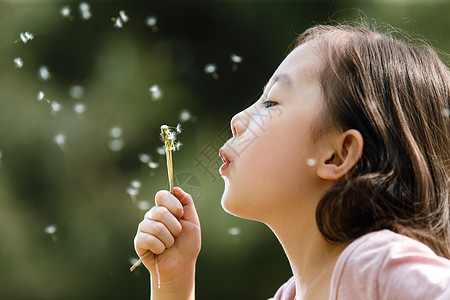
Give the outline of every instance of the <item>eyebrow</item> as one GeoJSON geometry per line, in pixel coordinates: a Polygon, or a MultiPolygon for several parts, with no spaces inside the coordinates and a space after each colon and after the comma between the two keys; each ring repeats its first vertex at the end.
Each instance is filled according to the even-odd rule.
{"type": "Polygon", "coordinates": [[[275,75],[263,88],[263,93],[265,93],[266,89],[266,88],[270,82],[274,82],[271,84],[273,85],[278,82],[285,88],[288,88],[293,86],[293,81],[291,77],[286,73],[283,73],[275,75]]]}

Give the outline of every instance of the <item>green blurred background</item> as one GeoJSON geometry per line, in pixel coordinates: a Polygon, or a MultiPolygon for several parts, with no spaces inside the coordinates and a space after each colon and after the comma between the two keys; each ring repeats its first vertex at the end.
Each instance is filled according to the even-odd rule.
{"type": "Polygon", "coordinates": [[[278,242],[264,225],[239,219],[225,213],[220,206],[223,183],[216,169],[221,163],[217,150],[229,136],[228,124],[232,116],[257,99],[264,85],[290,48],[297,35],[314,24],[344,19],[353,20],[363,17],[370,23],[389,24],[425,38],[436,48],[448,53],[450,46],[450,2],[428,0],[316,1],[87,1],[91,16],[85,20],[79,10],[80,1],[0,1],[0,299],[147,299],[149,295],[149,275],[142,266],[132,273],[128,270],[134,258],[133,240],[138,224],[153,202],[155,192],[168,187],[164,156],[158,155],[160,125],[182,123],[183,130],[178,139],[184,144],[180,151],[174,153],[174,171],[178,185],[194,195],[202,226],[202,249],[197,266],[197,299],[268,299],[290,275],[289,265],[278,242]],[[127,192],[133,179],[141,182],[138,196],[134,200],[127,192]],[[118,18],[120,9],[130,18],[120,29],[110,18],[118,18]],[[210,62],[217,66],[218,80],[203,70],[210,62]],[[157,86],[163,95],[155,101],[149,88],[157,86]],[[47,66],[49,77],[46,81],[38,75],[41,66],[47,66]],[[25,44],[19,36],[28,31],[35,37],[25,44]],[[243,61],[233,68],[232,54],[240,56],[243,61]],[[148,26],[145,22],[150,15],[157,18],[156,25],[148,26]],[[46,101],[61,104],[60,111],[52,113],[52,105],[46,101]],[[146,153],[152,162],[161,164],[156,168],[149,168],[146,153]],[[20,69],[15,65],[14,58],[20,58],[24,64],[20,69]],[[67,6],[71,13],[63,17],[60,9],[67,6]],[[59,134],[65,137],[58,145],[54,138],[59,134]],[[37,100],[39,90],[45,94],[42,101],[37,100]]]}

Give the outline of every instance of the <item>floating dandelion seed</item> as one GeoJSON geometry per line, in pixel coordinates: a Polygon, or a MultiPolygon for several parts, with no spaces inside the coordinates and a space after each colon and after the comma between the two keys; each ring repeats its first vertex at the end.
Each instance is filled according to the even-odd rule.
{"type": "Polygon", "coordinates": [[[151,158],[150,155],[144,153],[140,153],[138,157],[141,162],[145,164],[149,163],[151,158]]]}
{"type": "Polygon", "coordinates": [[[126,192],[128,192],[126,193],[133,197],[137,196],[139,192],[138,189],[130,187],[131,188],[127,188],[126,192]]]}
{"type": "Polygon", "coordinates": [[[56,225],[49,225],[44,228],[44,232],[47,234],[51,235],[52,240],[53,242],[57,242],[57,237],[56,235],[57,229],[56,225]]]}
{"type": "Polygon", "coordinates": [[[148,16],[146,20],[146,25],[150,27],[153,33],[154,33],[158,32],[157,21],[157,17],[155,16],[148,16]]]}
{"type": "Polygon", "coordinates": [[[65,6],[61,8],[60,11],[61,16],[62,16],[69,19],[70,20],[74,19],[73,18],[73,16],[71,14],[71,10],[69,6],[65,6]]]}
{"type": "Polygon", "coordinates": [[[38,74],[40,79],[46,81],[50,79],[51,75],[49,71],[47,66],[44,65],[39,68],[38,74]]]}
{"type": "Polygon", "coordinates": [[[129,18],[124,10],[120,10],[119,13],[120,18],[121,18],[124,23],[128,22],[129,18]]]}
{"type": "Polygon", "coordinates": [[[112,151],[117,152],[122,150],[124,145],[124,141],[120,139],[114,139],[109,142],[109,149],[112,151]]]}
{"type": "MultiPolygon", "coordinates": [[[[33,39],[34,37],[34,35],[32,33],[28,32],[22,32],[24,33],[20,33],[20,40],[25,44],[29,41],[33,39]]],[[[16,43],[18,41],[17,39],[16,43]]]]}
{"type": "Polygon", "coordinates": [[[162,145],[162,147],[158,147],[156,148],[156,152],[160,155],[165,155],[165,149],[162,145]]]}
{"type": "Polygon", "coordinates": [[[62,109],[62,105],[60,104],[56,101],[51,101],[51,108],[52,108],[51,112],[53,115],[57,115],[55,114],[57,113],[62,109]]]}
{"type": "Polygon", "coordinates": [[[132,265],[138,261],[138,259],[133,257],[130,257],[129,259],[129,263],[132,265]]]}
{"type": "Polygon", "coordinates": [[[177,124],[176,128],[176,132],[179,133],[183,132],[182,131],[182,129],[181,124],[177,124]]]}
{"type": "Polygon", "coordinates": [[[84,104],[82,103],[76,103],[74,106],[74,110],[78,115],[82,115],[85,111],[86,108],[84,104]]]}
{"type": "Polygon", "coordinates": [[[23,67],[23,60],[19,57],[15,58],[14,58],[13,62],[14,62],[16,68],[20,68],[19,69],[23,67]]]}
{"type": "Polygon", "coordinates": [[[307,165],[312,167],[312,166],[316,165],[316,160],[312,158],[310,158],[306,160],[306,163],[307,165]]]}
{"type": "Polygon", "coordinates": [[[111,137],[116,139],[120,138],[122,134],[122,130],[121,127],[117,126],[115,126],[110,129],[110,135],[111,137]]]}
{"type": "Polygon", "coordinates": [[[159,100],[162,96],[162,92],[158,85],[154,84],[149,88],[149,92],[150,90],[152,100],[157,101],[155,100],[159,100]]]}
{"type": "Polygon", "coordinates": [[[370,101],[369,106],[369,108],[373,110],[377,108],[377,103],[374,101],[370,101]]]}
{"type": "Polygon", "coordinates": [[[58,145],[60,149],[64,152],[67,150],[66,139],[66,135],[62,133],[55,135],[54,140],[54,142],[58,145]]]}
{"type": "Polygon", "coordinates": [[[37,97],[37,101],[42,101],[44,99],[45,95],[43,91],[39,91],[37,97]]]}
{"type": "MultiPolygon", "coordinates": [[[[138,201],[137,205],[138,209],[143,211],[147,211],[149,210],[151,206],[149,202],[148,201],[140,200],[142,201],[138,201]]],[[[137,262],[137,259],[136,259],[133,264],[137,262]]]]}
{"type": "Polygon", "coordinates": [[[152,169],[155,169],[159,167],[159,163],[150,161],[149,163],[148,161],[148,167],[152,169]]]}
{"type": "Polygon", "coordinates": [[[217,73],[217,66],[215,64],[211,63],[210,63],[206,65],[205,64],[204,71],[206,74],[210,74],[212,77],[212,78],[216,80],[219,79],[219,75],[217,73]]]}
{"type": "Polygon", "coordinates": [[[182,143],[178,141],[179,142],[176,142],[174,147],[174,151],[179,151],[179,150],[183,144],[182,143]]]}
{"type": "Polygon", "coordinates": [[[442,113],[444,117],[449,117],[450,115],[450,109],[443,109],[442,113]]]}
{"type": "Polygon", "coordinates": [[[238,64],[242,63],[243,59],[242,57],[235,54],[231,54],[231,57],[230,58],[233,63],[232,66],[232,71],[237,71],[238,67],[238,64]]]}
{"type": "Polygon", "coordinates": [[[191,113],[187,110],[185,109],[181,111],[179,115],[179,121],[181,122],[185,122],[191,119],[191,113]]]}
{"type": "Polygon", "coordinates": [[[136,189],[139,189],[142,185],[142,183],[138,180],[134,180],[131,182],[131,186],[136,189]]]}
{"type": "Polygon", "coordinates": [[[84,95],[84,91],[85,91],[83,87],[78,85],[72,85],[69,89],[69,95],[74,99],[79,99],[83,97],[84,95]]]}
{"type": "Polygon", "coordinates": [[[119,18],[116,19],[115,17],[113,21],[115,21],[114,26],[114,27],[119,28],[123,28],[123,21],[119,18]]]}
{"type": "Polygon", "coordinates": [[[92,16],[92,14],[90,10],[90,6],[89,4],[85,2],[81,2],[79,5],[79,11],[83,20],[87,20],[91,18],[92,16]]]}
{"type": "Polygon", "coordinates": [[[228,233],[233,236],[237,236],[240,235],[241,231],[239,228],[235,227],[232,227],[228,229],[228,233]]]}

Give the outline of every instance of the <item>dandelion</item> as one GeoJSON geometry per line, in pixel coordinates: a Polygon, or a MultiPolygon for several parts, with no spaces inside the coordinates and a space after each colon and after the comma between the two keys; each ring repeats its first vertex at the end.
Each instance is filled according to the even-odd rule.
{"type": "Polygon", "coordinates": [[[124,145],[124,141],[121,139],[114,139],[109,142],[109,149],[112,151],[117,152],[122,150],[124,145]]]}
{"type": "Polygon", "coordinates": [[[211,63],[210,63],[206,65],[205,64],[204,71],[206,74],[210,74],[212,77],[212,78],[216,80],[219,79],[219,75],[217,73],[217,66],[215,64],[211,63]]]}
{"type": "Polygon", "coordinates": [[[450,115],[450,109],[443,109],[442,113],[444,117],[449,117],[450,115]]]}
{"type": "Polygon", "coordinates": [[[73,20],[73,16],[71,14],[71,10],[69,6],[65,6],[61,8],[60,11],[61,16],[62,16],[70,20],[73,20]]]}
{"type": "Polygon", "coordinates": [[[174,146],[174,150],[177,151],[180,149],[183,144],[181,142],[177,141],[174,146]]]}
{"type": "Polygon", "coordinates": [[[235,54],[231,54],[230,58],[233,64],[232,65],[232,71],[237,71],[238,67],[238,64],[242,63],[243,59],[242,57],[235,54]]]}
{"type": "Polygon", "coordinates": [[[89,4],[85,2],[81,2],[79,5],[79,10],[81,17],[83,20],[87,20],[91,18],[92,16],[92,14],[90,10],[90,6],[89,4]]]}
{"type": "Polygon", "coordinates": [[[369,106],[370,109],[375,110],[377,107],[377,103],[374,101],[370,101],[369,106]]]}
{"type": "Polygon", "coordinates": [[[136,189],[139,189],[142,185],[142,183],[138,180],[134,180],[131,182],[131,186],[136,189]]]}
{"type": "Polygon", "coordinates": [[[74,106],[74,110],[76,114],[80,116],[84,113],[86,108],[85,105],[86,104],[80,103],[76,103],[74,106]]]}
{"type": "Polygon", "coordinates": [[[122,130],[121,127],[117,126],[115,126],[110,129],[110,136],[115,139],[116,139],[120,138],[122,134],[122,130]]]}
{"type": "Polygon", "coordinates": [[[115,21],[114,26],[114,27],[119,28],[123,28],[123,21],[119,18],[113,18],[113,21],[115,21]]]}
{"type": "MultiPolygon", "coordinates": [[[[148,201],[140,200],[142,201],[138,201],[137,204],[138,209],[143,211],[147,211],[149,210],[151,206],[149,202],[148,201]]],[[[133,264],[137,262],[137,259],[136,259],[133,264]]]]}
{"type": "Polygon", "coordinates": [[[150,27],[153,33],[154,33],[158,32],[157,21],[157,17],[155,16],[148,16],[146,20],[146,25],[150,27]]]}
{"type": "Polygon", "coordinates": [[[39,68],[38,74],[40,79],[46,81],[50,79],[51,75],[49,71],[47,66],[44,65],[39,68]]]}
{"type": "Polygon", "coordinates": [[[141,162],[145,164],[149,163],[151,158],[150,155],[144,153],[140,153],[138,157],[141,162]]]}
{"type": "MultiPolygon", "coordinates": [[[[163,142],[164,140],[164,145],[166,156],[167,167],[169,184],[170,188],[170,192],[173,193],[173,172],[172,155],[172,151],[176,149],[174,144],[175,138],[175,134],[171,131],[169,126],[165,125],[161,125],[161,135],[163,142]]],[[[148,251],[129,269],[132,271],[152,252],[148,251]]],[[[160,286],[160,278],[158,266],[158,262],[157,255],[155,255],[155,261],[158,280],[158,289],[160,286]]]]}
{"type": "Polygon", "coordinates": [[[16,68],[20,68],[19,69],[23,67],[23,60],[19,57],[15,58],[14,58],[13,62],[14,62],[16,68]]]}
{"type": "Polygon", "coordinates": [[[120,10],[119,13],[120,18],[121,18],[124,23],[128,22],[129,18],[124,10],[120,10]]]}
{"type": "Polygon", "coordinates": [[[51,101],[51,106],[52,110],[51,111],[52,115],[56,115],[62,108],[62,105],[60,104],[56,101],[51,101]]]}
{"type": "Polygon", "coordinates": [[[74,99],[79,99],[83,97],[84,95],[84,88],[82,86],[78,85],[72,85],[69,89],[69,95],[74,99]]]}
{"type": "Polygon", "coordinates": [[[129,263],[132,265],[137,262],[138,259],[134,257],[130,257],[129,259],[129,263]]]}
{"type": "Polygon", "coordinates": [[[149,88],[149,92],[150,90],[152,100],[157,101],[155,100],[159,100],[162,96],[162,92],[158,85],[154,84],[149,88]]]}
{"type": "Polygon", "coordinates": [[[306,163],[307,165],[312,167],[313,166],[317,164],[315,163],[317,163],[315,159],[311,158],[310,158],[306,160],[306,163]]]}
{"type": "Polygon", "coordinates": [[[228,233],[233,236],[237,236],[240,235],[241,231],[239,228],[235,227],[232,227],[228,229],[228,233]]]}
{"type": "MultiPolygon", "coordinates": [[[[21,41],[25,44],[29,41],[33,39],[34,37],[34,35],[32,33],[28,32],[23,32],[22,34],[21,32],[19,36],[21,41]]],[[[18,40],[14,41],[16,42],[20,41],[18,40]]]]}
{"type": "Polygon", "coordinates": [[[49,225],[44,228],[44,232],[49,235],[51,236],[53,242],[57,242],[57,237],[56,235],[57,229],[56,225],[49,225]]]}
{"type": "Polygon", "coordinates": [[[37,101],[42,101],[44,99],[45,95],[43,91],[39,91],[37,97],[37,101]]]}

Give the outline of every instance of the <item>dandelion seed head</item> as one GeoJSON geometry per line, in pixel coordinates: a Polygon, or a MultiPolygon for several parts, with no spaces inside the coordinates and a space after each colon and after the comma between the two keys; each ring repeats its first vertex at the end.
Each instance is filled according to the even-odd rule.
{"type": "Polygon", "coordinates": [[[156,150],[156,152],[160,155],[165,155],[165,149],[162,145],[161,147],[157,147],[156,150]]]}
{"type": "Polygon", "coordinates": [[[60,104],[56,101],[52,101],[51,104],[52,112],[55,113],[59,112],[62,109],[62,105],[60,104]]]}
{"type": "Polygon", "coordinates": [[[185,122],[191,119],[191,114],[188,110],[184,109],[180,112],[179,117],[179,121],[181,122],[185,122]]]}
{"type": "Polygon", "coordinates": [[[155,16],[150,16],[146,18],[146,22],[147,26],[155,26],[157,22],[157,17],[155,16]]]}
{"type": "Polygon", "coordinates": [[[135,180],[131,181],[131,186],[136,189],[139,189],[142,185],[142,183],[138,180],[135,180]]]}
{"type": "Polygon", "coordinates": [[[20,33],[20,38],[25,45],[26,43],[34,38],[34,35],[32,33],[28,32],[22,32],[24,33],[20,33]]]}
{"type": "Polygon", "coordinates": [[[142,201],[138,201],[137,205],[138,209],[143,211],[147,211],[149,210],[151,206],[149,202],[144,200],[140,200],[142,201]]]}
{"type": "Polygon", "coordinates": [[[114,139],[109,142],[109,149],[112,151],[117,152],[122,150],[124,145],[124,141],[120,139],[114,139]]]}
{"type": "Polygon", "coordinates": [[[86,104],[81,103],[77,103],[74,105],[74,109],[75,113],[76,113],[80,115],[84,113],[86,108],[85,105],[86,104]]]}
{"type": "Polygon", "coordinates": [[[121,18],[124,23],[128,22],[129,18],[124,10],[120,10],[119,13],[120,18],[121,18]]]}
{"type": "Polygon", "coordinates": [[[45,95],[43,91],[39,91],[37,97],[37,99],[38,101],[42,101],[44,99],[45,95]]]}
{"type": "Polygon", "coordinates": [[[40,79],[45,81],[49,80],[51,76],[47,66],[44,65],[39,68],[38,74],[40,79]]]}
{"type": "Polygon", "coordinates": [[[137,196],[139,192],[138,189],[131,187],[129,188],[127,188],[126,192],[131,196],[137,196]]]}
{"type": "Polygon", "coordinates": [[[115,126],[110,129],[110,135],[111,137],[116,139],[120,138],[122,134],[122,130],[121,127],[117,126],[115,126]]]}
{"type": "Polygon", "coordinates": [[[217,66],[215,64],[211,63],[209,64],[207,64],[204,68],[204,72],[208,74],[215,73],[217,69],[217,66]]]}
{"type": "Polygon", "coordinates": [[[65,6],[61,8],[60,11],[61,16],[68,18],[72,17],[71,16],[71,10],[69,6],[65,6]]]}
{"type": "Polygon", "coordinates": [[[234,227],[232,227],[228,229],[228,233],[233,236],[237,236],[240,235],[241,232],[240,228],[234,227]]]}
{"type": "Polygon", "coordinates": [[[83,97],[85,91],[83,87],[79,85],[72,85],[69,89],[69,95],[74,99],[79,99],[83,97]]]}
{"type": "Polygon", "coordinates": [[[138,157],[139,157],[139,159],[143,164],[144,162],[144,164],[149,162],[151,158],[150,155],[144,153],[140,153],[138,157]]]}
{"type": "Polygon", "coordinates": [[[159,100],[162,96],[162,92],[158,85],[154,84],[149,89],[149,90],[151,94],[151,98],[154,100],[159,100]]]}
{"type": "Polygon", "coordinates": [[[16,68],[20,68],[19,69],[23,67],[23,60],[19,57],[15,58],[14,58],[13,62],[14,62],[16,68]]]}
{"type": "Polygon", "coordinates": [[[316,165],[316,160],[312,158],[310,158],[306,160],[306,164],[309,166],[313,166],[316,165]]]}
{"type": "Polygon", "coordinates": [[[236,63],[240,63],[244,60],[243,59],[242,57],[235,54],[231,54],[231,58],[230,56],[232,62],[236,63]]]}
{"type": "Polygon", "coordinates": [[[65,134],[61,133],[56,135],[55,134],[54,141],[58,146],[60,146],[64,145],[66,141],[66,137],[65,134]]]}
{"type": "Polygon", "coordinates": [[[150,161],[149,163],[148,161],[148,167],[152,169],[155,169],[159,167],[159,163],[150,161]]]}
{"type": "Polygon", "coordinates": [[[48,225],[50,226],[46,226],[44,229],[44,230],[46,234],[52,234],[56,233],[57,229],[56,225],[48,225]]]}

